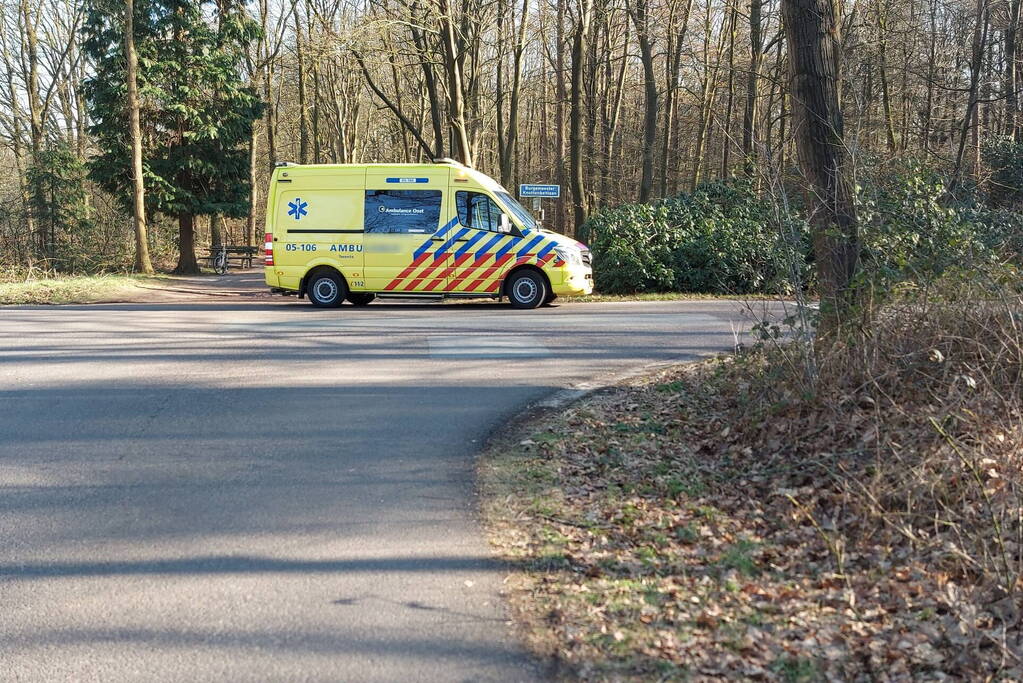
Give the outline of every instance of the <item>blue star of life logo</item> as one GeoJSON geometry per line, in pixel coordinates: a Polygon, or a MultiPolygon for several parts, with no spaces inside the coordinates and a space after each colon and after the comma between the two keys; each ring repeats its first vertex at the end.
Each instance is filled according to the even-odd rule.
{"type": "Polygon", "coordinates": [[[301,217],[308,214],[306,207],[308,207],[308,202],[303,202],[300,198],[296,198],[294,202],[288,202],[289,209],[288,214],[290,216],[294,216],[295,220],[300,220],[301,217]]]}

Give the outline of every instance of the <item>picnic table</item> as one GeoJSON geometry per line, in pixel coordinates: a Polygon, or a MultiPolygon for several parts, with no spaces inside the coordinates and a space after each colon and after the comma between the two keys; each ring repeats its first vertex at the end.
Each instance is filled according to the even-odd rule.
{"type": "MultiPolygon", "coordinates": [[[[226,253],[228,262],[236,261],[240,267],[251,268],[253,259],[257,256],[260,248],[255,246],[229,246],[225,245],[223,248],[226,253]]],[[[206,253],[199,258],[208,261],[211,266],[222,247],[211,247],[206,249],[206,253]]]]}

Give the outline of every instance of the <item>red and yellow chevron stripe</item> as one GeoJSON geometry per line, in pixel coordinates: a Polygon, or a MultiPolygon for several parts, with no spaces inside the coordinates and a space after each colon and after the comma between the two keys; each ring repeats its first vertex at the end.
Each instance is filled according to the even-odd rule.
{"type": "Polygon", "coordinates": [[[510,237],[494,245],[487,253],[475,254],[470,250],[456,257],[450,251],[439,255],[435,252],[425,251],[420,254],[390,282],[385,287],[385,291],[439,291],[449,292],[454,291],[493,293],[498,291],[505,274],[514,267],[533,262],[541,268],[553,261],[555,266],[565,264],[550,250],[541,258],[537,259],[537,254],[543,245],[539,243],[531,252],[512,261],[515,255],[513,250],[507,248],[520,240],[510,237]],[[505,250],[500,257],[495,256],[505,250]]]}

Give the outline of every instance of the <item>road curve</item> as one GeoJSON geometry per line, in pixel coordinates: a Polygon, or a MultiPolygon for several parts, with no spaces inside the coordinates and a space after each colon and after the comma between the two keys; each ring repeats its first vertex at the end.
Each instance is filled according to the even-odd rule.
{"type": "Polygon", "coordinates": [[[740,304],[721,301],[571,304],[523,312],[498,304],[451,305],[382,303],[322,311],[291,299],[220,297],[178,302],[0,309],[0,656],[5,678],[16,680],[380,680],[536,680],[545,674],[512,637],[499,596],[505,569],[493,560],[476,523],[472,483],[473,455],[489,433],[528,404],[563,388],[662,360],[689,359],[733,347],[736,332],[747,323],[740,304]]]}

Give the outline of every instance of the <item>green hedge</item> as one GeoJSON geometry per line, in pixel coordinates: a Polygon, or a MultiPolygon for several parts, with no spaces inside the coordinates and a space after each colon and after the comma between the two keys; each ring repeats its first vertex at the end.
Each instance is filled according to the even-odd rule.
{"type": "Polygon", "coordinates": [[[623,293],[676,291],[737,294],[786,291],[793,250],[787,246],[792,241],[796,246],[795,263],[800,263],[807,248],[805,224],[791,219],[781,226],[771,205],[757,196],[748,182],[732,181],[704,185],[691,194],[682,194],[654,204],[628,204],[597,211],[580,230],[580,239],[589,244],[595,259],[594,279],[597,290],[606,293],[623,293]],[[783,226],[790,240],[780,239],[783,226]]]}
{"type": "Polygon", "coordinates": [[[869,167],[862,180],[858,208],[863,246],[862,265],[864,273],[876,282],[915,281],[930,281],[951,269],[972,268],[999,260],[1019,258],[1019,232],[1023,226],[1023,216],[1005,208],[992,208],[977,187],[962,187],[951,193],[948,180],[943,174],[914,160],[896,160],[886,164],[869,167]]]}
{"type": "MultiPolygon", "coordinates": [[[[703,185],[691,194],[683,194],[652,204],[627,204],[595,212],[579,232],[581,241],[588,243],[594,254],[596,291],[607,293],[663,292],[668,291],[739,294],[754,293],[789,293],[794,286],[812,287],[812,252],[807,225],[796,211],[784,212],[781,204],[757,194],[747,181],[734,180],[703,185]]],[[[1001,260],[1020,262],[1023,251],[1023,208],[1007,198],[1004,189],[998,197],[983,194],[978,188],[960,187],[954,195],[949,190],[947,179],[939,172],[911,159],[871,164],[859,179],[858,208],[862,246],[862,277],[878,283],[931,280],[951,269],[971,268],[1001,260]]],[[[1011,177],[1014,171],[1004,147],[999,148],[1002,177],[1011,177]]]]}

